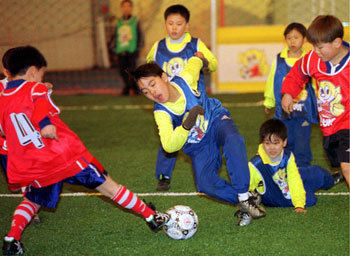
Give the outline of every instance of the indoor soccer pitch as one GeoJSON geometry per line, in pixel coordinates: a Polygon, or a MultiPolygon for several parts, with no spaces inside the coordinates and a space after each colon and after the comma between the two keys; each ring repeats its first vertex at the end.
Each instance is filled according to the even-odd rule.
{"type": "MultiPolygon", "coordinates": [[[[349,192],[344,182],[327,191],[319,191],[317,206],[307,208],[307,214],[295,214],[292,208],[266,208],[268,216],[254,221],[246,227],[238,227],[234,213],[238,207],[232,205],[221,203],[196,193],[189,157],[182,152],[178,156],[169,193],[160,193],[156,191],[157,181],[154,174],[156,158],[159,145],[159,138],[153,117],[153,104],[143,96],[124,97],[88,95],[89,96],[53,96],[54,101],[62,109],[61,117],[79,136],[92,154],[96,156],[114,179],[136,193],[141,198],[154,203],[161,212],[175,205],[188,205],[198,214],[199,226],[197,233],[190,240],[176,241],[166,236],[164,232],[152,233],[142,218],[115,205],[110,199],[100,196],[96,191],[65,184],[62,196],[57,209],[40,209],[39,214],[41,220],[40,224],[28,226],[21,239],[26,250],[26,255],[141,255],[146,256],[161,255],[245,255],[349,255],[349,192]]],[[[240,131],[245,137],[248,159],[255,155],[258,145],[258,130],[262,122],[267,118],[264,113],[262,104],[263,94],[238,94],[236,95],[216,95],[230,112],[240,131]]],[[[0,235],[5,235],[9,230],[14,209],[21,200],[21,196],[10,192],[7,188],[4,175],[0,174],[0,235]]],[[[322,138],[319,127],[315,124],[312,135],[313,164],[329,168],[322,147],[322,138]]],[[[227,178],[225,166],[220,172],[223,178],[227,178]]]]}

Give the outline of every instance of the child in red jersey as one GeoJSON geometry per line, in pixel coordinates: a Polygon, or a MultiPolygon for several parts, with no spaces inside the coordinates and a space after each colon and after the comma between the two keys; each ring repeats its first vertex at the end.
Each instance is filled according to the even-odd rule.
{"type": "Polygon", "coordinates": [[[350,89],[349,80],[349,68],[350,64],[349,43],[342,40],[344,32],[342,24],[337,17],[326,15],[320,15],[314,19],[307,32],[307,39],[314,46],[314,50],[307,54],[295,64],[284,80],[281,92],[283,94],[282,101],[282,107],[285,112],[289,114],[293,111],[293,100],[300,92],[304,83],[311,77],[315,79],[317,84],[317,104],[321,128],[324,137],[323,142],[323,146],[330,162],[333,167],[340,167],[349,188],[350,169],[349,131],[350,131],[349,109],[350,105],[349,94],[350,89]]]}
{"type": "Polygon", "coordinates": [[[102,165],[90,154],[76,134],[72,131],[68,127],[59,117],[60,110],[53,104],[47,86],[41,82],[43,78],[47,64],[45,58],[36,48],[28,46],[9,49],[10,53],[5,62],[12,79],[0,96],[0,129],[6,138],[8,149],[8,160],[7,169],[9,182],[24,186],[28,186],[23,200],[15,210],[10,231],[4,239],[2,249],[4,255],[15,254],[22,254],[24,250],[20,239],[24,229],[41,206],[54,208],[59,198],[63,182],[80,185],[97,190],[118,204],[139,214],[145,219],[149,227],[154,231],[159,231],[170,216],[158,212],[148,206],[129,190],[125,187],[115,182],[105,171],[102,165]]]}
{"type": "MultiPolygon", "coordinates": [[[[4,171],[8,187],[12,192],[17,192],[21,190],[24,191],[25,187],[21,188],[19,184],[14,184],[8,183],[7,172],[7,148],[6,139],[4,135],[0,132],[0,165],[3,170],[4,171]]],[[[2,92],[7,87],[7,83],[11,80],[11,75],[7,68],[7,66],[4,66],[3,72],[5,76],[5,78],[1,80],[0,81],[0,92],[2,92]]],[[[7,51],[5,55],[3,57],[3,64],[6,65],[8,61],[7,62],[7,57],[11,55],[11,51],[7,51]]],[[[50,83],[46,82],[44,84],[46,85],[48,89],[52,89],[53,87],[54,86],[50,83]]],[[[36,222],[40,221],[37,215],[34,217],[36,218],[36,222]]]]}

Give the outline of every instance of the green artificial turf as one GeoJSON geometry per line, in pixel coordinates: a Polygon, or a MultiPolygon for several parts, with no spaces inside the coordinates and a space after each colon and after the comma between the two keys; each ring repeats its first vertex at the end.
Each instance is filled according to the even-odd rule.
{"type": "MultiPolygon", "coordinates": [[[[235,206],[218,202],[204,196],[140,196],[154,203],[161,212],[176,204],[189,205],[199,216],[199,229],[193,238],[185,241],[176,241],[169,238],[163,232],[152,233],[140,217],[115,205],[108,199],[101,196],[62,197],[56,210],[42,209],[39,213],[41,223],[27,228],[21,238],[28,255],[217,255],[349,255],[349,195],[320,195],[316,206],[308,208],[308,214],[297,214],[290,208],[267,208],[267,215],[264,219],[255,220],[247,227],[237,227],[237,220],[233,215],[236,210],[235,206]]],[[[154,171],[159,140],[152,113],[152,103],[141,96],[120,97],[88,95],[89,96],[55,96],[54,100],[62,109],[61,117],[79,136],[88,148],[101,162],[114,179],[136,193],[156,193],[156,181],[154,171]],[[140,106],[143,108],[130,108],[130,106],[140,106]]],[[[228,108],[241,133],[245,137],[248,159],[255,154],[258,144],[258,128],[266,118],[262,106],[234,106],[228,108]]],[[[180,151],[174,172],[170,192],[196,192],[189,158],[180,151]]],[[[0,229],[3,236],[9,229],[13,212],[21,197],[0,197],[0,229]]],[[[313,163],[328,168],[328,164],[322,148],[322,139],[319,128],[316,124],[313,128],[311,143],[314,157],[313,163]]],[[[224,103],[260,102],[263,98],[263,94],[239,94],[235,95],[215,95],[224,103]]],[[[95,192],[79,186],[64,185],[63,193],[95,192]]],[[[0,174],[0,194],[12,194],[7,188],[4,177],[0,174]]],[[[329,190],[319,192],[348,192],[347,187],[342,183],[329,190]]],[[[227,178],[225,166],[220,173],[222,177],[227,178]]]]}

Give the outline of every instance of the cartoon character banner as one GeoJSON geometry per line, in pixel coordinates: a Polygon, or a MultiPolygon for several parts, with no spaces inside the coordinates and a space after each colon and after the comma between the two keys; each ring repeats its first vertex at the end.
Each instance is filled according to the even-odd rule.
{"type": "Polygon", "coordinates": [[[218,58],[219,62],[218,71],[218,83],[233,83],[260,82],[265,83],[268,77],[271,65],[273,60],[278,53],[283,50],[284,46],[283,44],[234,44],[230,45],[218,45],[218,58]]]}

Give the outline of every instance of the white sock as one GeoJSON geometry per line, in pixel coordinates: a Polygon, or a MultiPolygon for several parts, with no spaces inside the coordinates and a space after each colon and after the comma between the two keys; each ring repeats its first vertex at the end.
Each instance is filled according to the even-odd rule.
{"type": "Polygon", "coordinates": [[[249,197],[249,193],[247,192],[243,193],[238,193],[238,199],[240,202],[243,201],[247,200],[249,197]]]}
{"type": "Polygon", "coordinates": [[[147,221],[145,222],[150,222],[152,219],[153,221],[154,215],[150,215],[149,217],[145,219],[147,221]]]}
{"type": "Polygon", "coordinates": [[[7,242],[10,242],[14,240],[14,237],[9,237],[5,236],[4,240],[7,242]]]}

